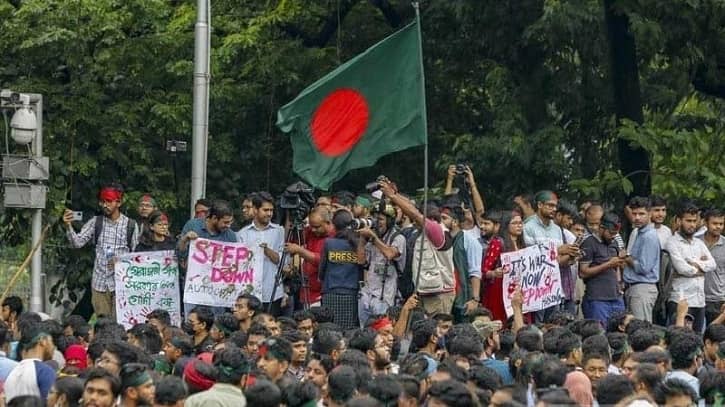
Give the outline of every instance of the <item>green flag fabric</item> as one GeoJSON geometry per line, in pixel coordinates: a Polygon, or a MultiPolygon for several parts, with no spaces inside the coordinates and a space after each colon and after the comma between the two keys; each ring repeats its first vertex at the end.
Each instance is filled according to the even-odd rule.
{"type": "Polygon", "coordinates": [[[328,190],[333,182],[341,178],[351,169],[372,166],[381,156],[425,143],[427,139],[426,133],[422,66],[420,33],[417,22],[413,22],[335,69],[304,90],[292,101],[278,111],[277,126],[284,132],[289,134],[293,149],[293,168],[295,173],[317,188],[328,190]]]}

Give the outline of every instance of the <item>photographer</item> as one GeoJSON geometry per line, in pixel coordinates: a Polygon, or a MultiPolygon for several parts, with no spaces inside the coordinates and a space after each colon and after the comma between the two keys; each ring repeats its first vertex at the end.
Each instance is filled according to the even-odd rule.
{"type": "Polygon", "coordinates": [[[364,241],[351,227],[353,220],[351,212],[347,210],[337,210],[331,220],[337,232],[334,237],[325,239],[320,260],[319,278],[322,283],[322,306],[328,308],[334,316],[334,323],[345,329],[359,329],[358,310],[358,297],[361,266],[365,263],[365,250],[364,241]]]}
{"type": "Polygon", "coordinates": [[[304,261],[302,268],[304,275],[303,287],[300,293],[300,300],[305,304],[312,306],[318,306],[320,302],[322,286],[318,273],[324,241],[329,237],[334,237],[335,231],[332,225],[332,219],[330,211],[324,207],[319,207],[311,212],[308,219],[308,226],[305,227],[303,234],[305,243],[304,247],[298,244],[290,243],[285,243],[285,250],[292,255],[299,255],[304,261]]]}
{"type": "Polygon", "coordinates": [[[425,240],[422,246],[419,238],[416,242],[416,248],[413,258],[413,281],[419,285],[414,288],[418,297],[426,312],[430,314],[439,313],[450,314],[452,309],[455,296],[455,287],[453,266],[452,239],[450,234],[440,222],[440,213],[436,207],[430,204],[425,209],[425,215],[419,211],[412,202],[399,194],[393,183],[388,179],[379,180],[380,189],[393,205],[397,206],[420,228],[425,231],[425,240]],[[435,264],[427,259],[436,258],[435,264]],[[435,281],[429,278],[428,276],[435,276],[435,281]],[[436,266],[436,271],[430,268],[436,266]],[[424,261],[419,261],[420,257],[424,261]]]}
{"type": "Polygon", "coordinates": [[[458,194],[466,206],[465,210],[470,212],[466,214],[466,222],[462,226],[464,231],[474,229],[475,225],[474,220],[481,216],[485,211],[485,207],[481,196],[477,188],[473,173],[469,165],[462,164],[455,164],[448,167],[446,184],[444,194],[446,196],[453,194],[453,185],[457,176],[461,182],[458,182],[458,194]]]}
{"type": "Polygon", "coordinates": [[[363,279],[365,283],[359,305],[359,317],[363,323],[372,315],[378,315],[386,313],[388,308],[394,304],[397,293],[397,282],[398,270],[402,271],[405,267],[406,240],[395,225],[395,209],[390,205],[385,205],[382,211],[378,210],[375,215],[376,221],[374,228],[365,227],[357,232],[369,241],[366,246],[366,256],[368,267],[363,279]]]}

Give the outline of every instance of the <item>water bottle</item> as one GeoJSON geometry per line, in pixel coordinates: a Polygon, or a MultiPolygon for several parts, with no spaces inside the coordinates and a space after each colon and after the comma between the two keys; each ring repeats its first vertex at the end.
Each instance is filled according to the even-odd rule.
{"type": "Polygon", "coordinates": [[[112,269],[112,260],[114,256],[114,252],[110,246],[107,246],[105,249],[104,254],[105,252],[105,257],[108,269],[112,269]]]}

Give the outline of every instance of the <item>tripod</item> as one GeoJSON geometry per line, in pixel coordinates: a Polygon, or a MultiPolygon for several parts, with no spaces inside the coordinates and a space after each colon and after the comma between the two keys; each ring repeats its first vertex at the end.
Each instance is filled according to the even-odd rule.
{"type": "MultiPolygon", "coordinates": [[[[278,286],[280,285],[284,275],[283,269],[287,260],[288,254],[287,250],[283,250],[282,255],[277,266],[274,285],[273,288],[266,312],[270,314],[278,286]]],[[[294,242],[303,246],[304,247],[303,224],[295,219],[288,230],[284,240],[285,243],[294,242]]],[[[304,273],[300,272],[302,279],[302,286],[306,290],[306,295],[309,296],[309,288],[305,281],[304,273]]]]}

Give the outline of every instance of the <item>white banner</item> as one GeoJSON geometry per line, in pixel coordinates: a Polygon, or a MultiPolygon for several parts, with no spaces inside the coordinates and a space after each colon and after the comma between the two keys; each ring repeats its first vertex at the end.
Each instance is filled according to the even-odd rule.
{"type": "Polygon", "coordinates": [[[521,286],[523,297],[523,313],[538,311],[561,303],[562,296],[561,279],[557,257],[558,257],[556,243],[552,241],[546,244],[540,244],[516,251],[501,254],[501,263],[504,270],[503,281],[503,297],[507,316],[511,316],[513,312],[511,301],[516,285],[521,286]]]}
{"type": "Polygon", "coordinates": [[[256,253],[243,243],[230,243],[197,238],[190,243],[188,262],[184,293],[184,302],[194,304],[221,307],[232,307],[237,297],[242,293],[250,293],[261,299],[263,260],[261,253],[256,253]]]}
{"type": "Polygon", "coordinates": [[[163,309],[168,311],[173,325],[180,326],[180,314],[178,264],[174,251],[154,251],[150,252],[129,253],[119,257],[115,264],[116,311],[118,323],[123,324],[126,329],[130,328],[136,324],[146,322],[146,315],[155,309],[163,309]]]}

